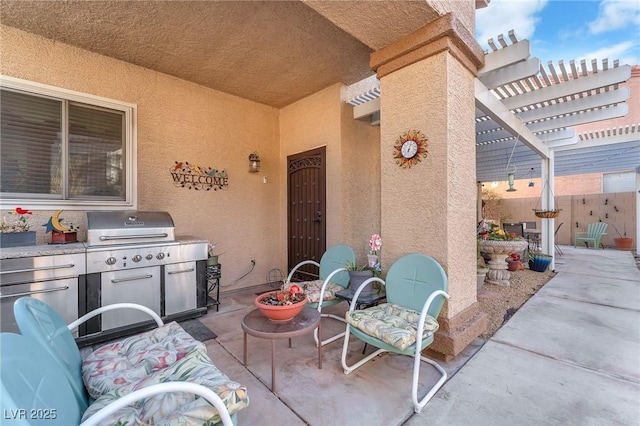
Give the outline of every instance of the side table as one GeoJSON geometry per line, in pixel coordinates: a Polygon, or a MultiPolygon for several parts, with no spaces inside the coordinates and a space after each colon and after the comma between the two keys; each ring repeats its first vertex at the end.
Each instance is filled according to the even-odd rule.
{"type": "MultiPolygon", "coordinates": [[[[360,295],[357,302],[356,309],[363,309],[368,307],[377,305],[386,298],[386,293],[382,290],[379,292],[371,295],[365,296],[360,295]]],[[[340,299],[345,300],[350,304],[353,298],[354,294],[348,289],[335,292],[335,296],[340,299]]]]}
{"type": "MultiPolygon", "coordinates": [[[[241,324],[244,333],[243,360],[244,365],[247,366],[247,354],[248,350],[247,339],[247,335],[271,340],[271,368],[272,372],[271,383],[271,389],[274,394],[276,393],[275,362],[275,340],[289,338],[289,348],[291,348],[291,338],[313,332],[316,327],[320,333],[320,315],[318,311],[312,308],[305,306],[299,314],[288,322],[278,322],[272,321],[267,318],[257,309],[253,310],[244,317],[241,324]]],[[[322,345],[318,345],[318,368],[322,369],[322,345]]]]}

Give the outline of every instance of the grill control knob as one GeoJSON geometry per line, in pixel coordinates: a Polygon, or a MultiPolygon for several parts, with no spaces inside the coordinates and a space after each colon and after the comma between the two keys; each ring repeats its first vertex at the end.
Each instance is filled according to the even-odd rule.
{"type": "Polygon", "coordinates": [[[135,255],[132,257],[132,261],[137,263],[138,261],[139,263],[142,259],[143,258],[139,255],[135,255]]]}
{"type": "Polygon", "coordinates": [[[108,265],[114,265],[116,262],[117,261],[115,257],[110,257],[104,262],[108,265]]]}
{"type": "Polygon", "coordinates": [[[156,257],[159,261],[160,260],[164,259],[165,255],[165,254],[161,252],[162,253],[158,253],[156,257]]]}
{"type": "Polygon", "coordinates": [[[153,259],[153,255],[151,254],[147,254],[146,257],[147,260],[151,260],[153,259]]]}

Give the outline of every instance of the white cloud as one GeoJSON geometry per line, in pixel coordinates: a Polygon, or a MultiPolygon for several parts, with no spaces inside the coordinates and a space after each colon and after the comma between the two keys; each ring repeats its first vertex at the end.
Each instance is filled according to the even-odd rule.
{"type": "Polygon", "coordinates": [[[531,39],[535,31],[536,26],[540,20],[539,14],[544,8],[548,0],[491,0],[488,7],[476,10],[476,29],[477,39],[481,46],[486,47],[488,39],[494,38],[500,34],[507,36],[508,31],[513,29],[519,40],[525,39],[531,39]]]}
{"type": "Polygon", "coordinates": [[[621,64],[626,64],[633,65],[638,64],[639,58],[635,55],[633,51],[635,44],[633,41],[625,41],[620,43],[593,51],[579,57],[578,60],[585,59],[588,63],[593,59],[597,59],[600,63],[602,59],[609,59],[610,66],[612,66],[614,60],[619,59],[621,64]]]}
{"type": "Polygon", "coordinates": [[[603,0],[600,5],[598,18],[588,24],[589,31],[594,34],[599,34],[605,32],[624,28],[630,25],[640,26],[640,7],[637,0],[603,0]]]}

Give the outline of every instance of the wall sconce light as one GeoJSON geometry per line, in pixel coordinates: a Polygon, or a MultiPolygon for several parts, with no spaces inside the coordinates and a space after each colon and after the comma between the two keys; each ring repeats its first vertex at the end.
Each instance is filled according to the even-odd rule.
{"type": "Polygon", "coordinates": [[[259,156],[257,152],[253,152],[248,157],[250,165],[249,167],[249,171],[253,173],[261,171],[260,170],[260,160],[259,156]]]}
{"type": "Polygon", "coordinates": [[[514,185],[514,173],[508,173],[508,181],[509,189],[505,190],[508,192],[513,192],[517,190],[513,187],[514,185]]]}
{"type": "Polygon", "coordinates": [[[534,182],[532,181],[532,177],[534,169],[535,168],[531,168],[530,173],[530,182],[528,183],[528,187],[534,187],[534,182]]]}

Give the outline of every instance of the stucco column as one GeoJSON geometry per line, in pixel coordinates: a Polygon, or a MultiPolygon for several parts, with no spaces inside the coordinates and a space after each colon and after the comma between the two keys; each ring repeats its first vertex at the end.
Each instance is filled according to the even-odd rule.
{"type": "Polygon", "coordinates": [[[451,13],[427,25],[414,33],[372,54],[371,64],[381,82],[381,229],[384,240],[384,264],[388,265],[404,254],[418,252],[432,256],[442,265],[448,276],[451,299],[445,306],[439,320],[440,328],[430,349],[431,354],[448,360],[460,352],[487,327],[487,316],[478,309],[476,278],[476,226],[475,113],[474,78],[483,60],[483,54],[472,35],[451,13]],[[414,128],[428,137],[428,157],[409,168],[401,168],[393,157],[394,145],[402,134],[414,128]]]}

